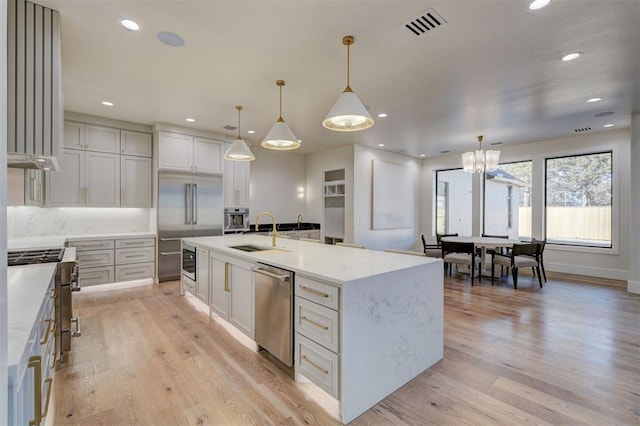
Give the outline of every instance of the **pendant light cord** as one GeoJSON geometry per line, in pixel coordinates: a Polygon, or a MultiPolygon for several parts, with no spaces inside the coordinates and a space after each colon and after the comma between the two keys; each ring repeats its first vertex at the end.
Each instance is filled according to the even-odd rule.
{"type": "Polygon", "coordinates": [[[241,139],[241,116],[240,118],[241,110],[244,108],[241,106],[236,106],[236,108],[238,111],[238,134],[237,138],[240,139],[241,139]]]}
{"type": "Polygon", "coordinates": [[[279,112],[279,120],[282,120],[282,85],[279,86],[280,93],[280,97],[279,112]]]}
{"type": "Polygon", "coordinates": [[[350,87],[350,44],[351,43],[347,44],[347,87],[350,87]]]}

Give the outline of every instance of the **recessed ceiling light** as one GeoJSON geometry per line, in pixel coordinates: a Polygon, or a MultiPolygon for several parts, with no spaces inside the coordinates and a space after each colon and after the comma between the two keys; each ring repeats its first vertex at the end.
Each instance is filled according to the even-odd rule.
{"type": "Polygon", "coordinates": [[[139,23],[138,25],[135,21],[128,19],[120,19],[120,24],[125,28],[132,31],[138,31],[140,28],[139,23]]]}
{"type": "Polygon", "coordinates": [[[109,106],[114,106],[114,103],[113,103],[109,101],[102,101],[102,103],[101,101],[102,105],[109,106]]]}
{"type": "Polygon", "coordinates": [[[529,10],[539,10],[547,6],[551,3],[551,0],[534,0],[530,3],[529,8],[529,10]]]}
{"type": "Polygon", "coordinates": [[[174,47],[180,47],[184,46],[185,42],[183,38],[177,34],[172,32],[166,31],[162,31],[157,34],[157,38],[163,43],[169,46],[174,47]]]}
{"type": "Polygon", "coordinates": [[[427,154],[421,154],[418,156],[423,157],[427,156],[425,155],[427,154]]]}
{"type": "Polygon", "coordinates": [[[192,118],[186,118],[185,121],[190,122],[195,122],[196,120],[192,118]]]}
{"type": "Polygon", "coordinates": [[[604,98],[598,97],[593,97],[595,98],[590,98],[585,102],[590,103],[597,102],[602,100],[604,98]]]}
{"type": "Polygon", "coordinates": [[[247,133],[251,134],[255,134],[255,131],[253,130],[248,130],[247,133]]]}
{"type": "Polygon", "coordinates": [[[376,146],[380,147],[384,147],[386,145],[382,144],[379,144],[376,146]]]}
{"type": "Polygon", "coordinates": [[[386,118],[387,116],[387,114],[385,113],[381,113],[377,115],[377,117],[382,118],[386,118]]]}
{"type": "Polygon", "coordinates": [[[604,128],[607,128],[614,127],[614,124],[611,123],[603,125],[604,128]]]}
{"type": "Polygon", "coordinates": [[[582,56],[583,53],[581,52],[573,52],[565,55],[560,59],[565,62],[566,62],[574,60],[582,56]]]}

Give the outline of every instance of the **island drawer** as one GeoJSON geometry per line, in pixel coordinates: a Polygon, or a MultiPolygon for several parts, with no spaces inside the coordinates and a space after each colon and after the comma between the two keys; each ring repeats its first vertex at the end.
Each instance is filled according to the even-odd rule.
{"type": "Polygon", "coordinates": [[[335,310],[339,310],[339,288],[332,285],[305,277],[301,275],[297,275],[295,279],[295,295],[317,303],[335,310]]]}
{"type": "Polygon", "coordinates": [[[182,275],[182,279],[183,291],[191,293],[193,295],[195,295],[195,281],[192,280],[182,275]]]}
{"type": "Polygon", "coordinates": [[[77,258],[79,266],[82,269],[89,267],[106,266],[110,266],[114,265],[114,253],[113,249],[109,250],[104,250],[82,251],[77,253],[77,258]]]}
{"type": "Polygon", "coordinates": [[[117,249],[121,248],[142,247],[151,246],[155,246],[155,238],[151,237],[146,238],[139,238],[121,239],[115,240],[115,248],[117,249]]]}
{"type": "Polygon", "coordinates": [[[301,374],[327,392],[335,398],[339,400],[339,389],[338,376],[339,374],[338,355],[315,343],[296,332],[295,336],[296,344],[295,352],[296,362],[296,372],[301,374]]]}
{"type": "Polygon", "coordinates": [[[69,241],[68,244],[71,247],[76,247],[77,251],[97,250],[106,249],[114,249],[114,242],[113,238],[108,240],[102,240],[80,241],[69,241]]]}
{"type": "Polygon", "coordinates": [[[294,325],[295,331],[329,349],[334,352],[338,352],[339,340],[339,313],[336,311],[309,301],[300,297],[295,297],[294,325]]]}
{"type": "Polygon", "coordinates": [[[81,287],[103,284],[113,283],[115,281],[114,276],[114,266],[109,266],[107,267],[85,268],[80,270],[79,277],[79,283],[81,287]]]}
{"type": "Polygon", "coordinates": [[[154,275],[154,270],[155,262],[148,262],[146,263],[132,264],[128,265],[116,266],[115,270],[116,278],[115,282],[127,281],[148,278],[152,278],[154,275]]]}
{"type": "Polygon", "coordinates": [[[143,247],[139,248],[128,248],[116,249],[116,264],[125,264],[136,263],[149,262],[154,261],[155,250],[154,247],[143,247]]]}

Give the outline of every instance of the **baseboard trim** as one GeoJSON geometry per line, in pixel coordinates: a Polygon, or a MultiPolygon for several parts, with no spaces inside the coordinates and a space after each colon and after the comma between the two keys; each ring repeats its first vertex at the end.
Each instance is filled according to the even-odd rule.
{"type": "Polygon", "coordinates": [[[629,280],[627,283],[627,291],[631,293],[640,294],[640,281],[635,281],[629,280]]]}
{"type": "Polygon", "coordinates": [[[545,258],[545,269],[549,271],[571,274],[590,276],[594,277],[618,280],[627,281],[628,279],[628,271],[622,270],[586,266],[584,265],[575,265],[547,262],[545,258]]]}

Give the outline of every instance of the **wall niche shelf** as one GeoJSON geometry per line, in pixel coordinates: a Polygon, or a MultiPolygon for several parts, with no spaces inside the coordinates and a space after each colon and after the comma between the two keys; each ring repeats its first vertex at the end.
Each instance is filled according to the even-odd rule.
{"type": "Polygon", "coordinates": [[[344,241],[345,219],[345,169],[326,171],[324,173],[323,191],[324,215],[324,240],[325,244],[333,244],[344,241]]]}

